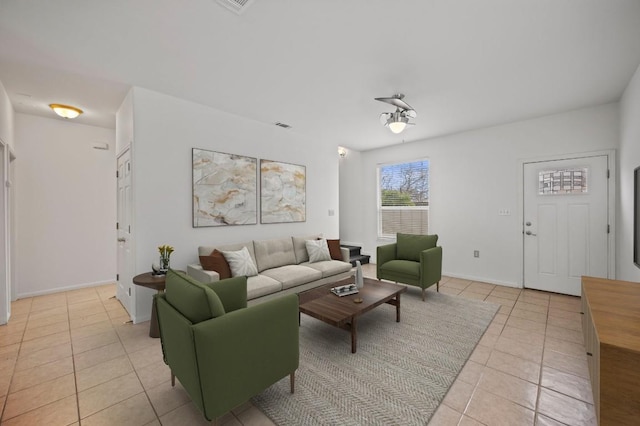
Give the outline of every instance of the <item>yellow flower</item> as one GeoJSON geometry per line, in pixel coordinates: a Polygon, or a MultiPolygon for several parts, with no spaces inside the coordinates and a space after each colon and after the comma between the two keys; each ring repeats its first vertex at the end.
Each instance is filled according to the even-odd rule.
{"type": "Polygon", "coordinates": [[[162,245],[158,247],[158,248],[160,255],[164,257],[168,257],[174,250],[174,248],[168,245],[162,245]]]}

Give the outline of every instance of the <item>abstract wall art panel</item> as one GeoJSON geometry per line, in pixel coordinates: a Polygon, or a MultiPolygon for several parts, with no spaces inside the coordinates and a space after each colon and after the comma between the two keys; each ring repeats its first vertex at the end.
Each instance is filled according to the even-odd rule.
{"type": "Polygon", "coordinates": [[[192,152],[193,188],[193,227],[201,227],[257,224],[257,159],[244,156],[193,148],[192,152]]]}
{"type": "Polygon", "coordinates": [[[306,221],[306,167],[304,166],[262,159],[260,163],[261,189],[261,224],[301,222],[306,221]]]}

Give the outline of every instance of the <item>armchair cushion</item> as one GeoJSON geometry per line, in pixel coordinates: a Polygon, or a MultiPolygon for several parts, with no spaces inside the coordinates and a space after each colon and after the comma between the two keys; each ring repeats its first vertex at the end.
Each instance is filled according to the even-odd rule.
{"type": "Polygon", "coordinates": [[[438,236],[436,235],[418,235],[397,233],[397,259],[420,262],[420,253],[424,250],[435,247],[437,242],[438,236]]]}
{"type": "Polygon", "coordinates": [[[225,314],[225,310],[221,301],[217,294],[210,288],[198,282],[192,278],[184,274],[169,269],[166,276],[165,287],[166,299],[171,305],[192,323],[198,323],[202,321],[221,316],[225,314]]]}

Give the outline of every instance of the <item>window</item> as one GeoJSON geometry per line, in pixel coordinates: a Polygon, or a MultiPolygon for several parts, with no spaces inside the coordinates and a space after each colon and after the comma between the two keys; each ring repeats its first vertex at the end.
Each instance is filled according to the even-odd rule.
{"type": "Polygon", "coordinates": [[[428,228],[429,202],[429,161],[425,159],[412,162],[386,165],[379,165],[378,170],[378,236],[384,238],[395,237],[396,233],[427,234],[428,228]]]}
{"type": "Polygon", "coordinates": [[[539,195],[551,195],[574,194],[586,193],[588,189],[587,184],[587,167],[581,167],[583,168],[567,169],[545,170],[539,172],[539,195]]]}

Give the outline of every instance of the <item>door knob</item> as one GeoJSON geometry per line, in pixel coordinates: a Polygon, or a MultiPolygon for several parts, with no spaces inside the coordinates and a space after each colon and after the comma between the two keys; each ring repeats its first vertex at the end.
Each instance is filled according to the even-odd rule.
{"type": "Polygon", "coordinates": [[[526,230],[526,235],[536,236],[536,234],[535,234],[528,230],[527,232],[526,230]]]}

